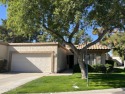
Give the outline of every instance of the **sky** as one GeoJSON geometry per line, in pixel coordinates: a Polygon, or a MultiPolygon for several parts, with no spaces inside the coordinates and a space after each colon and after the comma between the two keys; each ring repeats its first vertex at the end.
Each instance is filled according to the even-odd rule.
{"type": "MultiPolygon", "coordinates": [[[[0,25],[2,25],[2,20],[1,19],[7,19],[7,9],[4,5],[0,5],[0,21],[0,25]]],[[[97,36],[92,34],[92,29],[90,28],[91,29],[87,29],[87,33],[91,36],[93,40],[97,39],[97,36]]]]}
{"type": "Polygon", "coordinates": [[[0,25],[2,24],[2,20],[1,19],[7,19],[7,11],[5,6],[4,5],[0,5],[0,25]]]}

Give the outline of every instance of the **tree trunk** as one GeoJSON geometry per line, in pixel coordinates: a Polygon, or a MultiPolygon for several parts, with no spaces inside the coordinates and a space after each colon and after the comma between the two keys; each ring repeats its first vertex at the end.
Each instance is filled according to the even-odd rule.
{"type": "Polygon", "coordinates": [[[83,76],[80,78],[85,79],[87,78],[86,75],[85,63],[83,61],[83,54],[81,53],[78,57],[78,61],[81,72],[81,76],[83,76]]]}

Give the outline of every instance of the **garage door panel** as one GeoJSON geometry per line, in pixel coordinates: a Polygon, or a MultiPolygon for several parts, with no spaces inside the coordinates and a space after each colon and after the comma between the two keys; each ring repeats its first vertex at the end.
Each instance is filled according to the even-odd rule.
{"type": "Polygon", "coordinates": [[[44,54],[30,54],[32,53],[28,54],[29,53],[25,54],[13,53],[12,55],[11,70],[11,71],[20,72],[41,72],[50,73],[51,71],[51,54],[48,53],[44,54]]]}

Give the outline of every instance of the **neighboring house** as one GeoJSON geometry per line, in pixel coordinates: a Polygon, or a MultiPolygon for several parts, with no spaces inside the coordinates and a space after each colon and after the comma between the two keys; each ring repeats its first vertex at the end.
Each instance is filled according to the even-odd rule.
{"type": "Polygon", "coordinates": [[[116,62],[118,66],[119,66],[123,65],[122,60],[119,56],[112,56],[112,60],[116,62]]]}
{"type": "Polygon", "coordinates": [[[124,64],[124,63],[122,59],[117,52],[117,50],[116,52],[113,48],[112,50],[112,54],[111,59],[112,60],[119,66],[125,65],[124,64]]]}
{"type": "MultiPolygon", "coordinates": [[[[52,73],[56,73],[68,68],[72,68],[74,64],[75,64],[77,63],[77,59],[75,55],[67,48],[67,46],[65,47],[56,42],[57,43],[52,42],[48,43],[4,43],[0,42],[0,58],[5,59],[7,59],[8,63],[8,65],[7,67],[9,71],[14,72],[35,72],[52,73]]],[[[96,43],[96,45],[89,48],[88,49],[88,59],[90,59],[89,62],[90,64],[105,63],[105,53],[109,51],[110,49],[105,46],[97,45],[96,43]]],[[[78,49],[80,49],[84,46],[80,45],[79,44],[78,49]]]]}

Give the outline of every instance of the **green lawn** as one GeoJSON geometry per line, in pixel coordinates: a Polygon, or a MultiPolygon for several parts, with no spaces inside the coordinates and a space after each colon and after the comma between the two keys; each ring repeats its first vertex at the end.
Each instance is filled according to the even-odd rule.
{"type": "Polygon", "coordinates": [[[86,82],[86,80],[82,80],[80,74],[81,73],[77,73],[69,76],[53,76],[43,77],[28,83],[15,89],[10,91],[4,94],[9,94],[26,93],[35,93],[52,92],[60,92],[73,91],[90,90],[100,89],[115,88],[125,87],[125,73],[121,73],[105,74],[97,74],[93,73],[89,74],[89,87],[87,87],[86,82]],[[77,86],[80,88],[73,88],[73,86],[77,86]]]}

